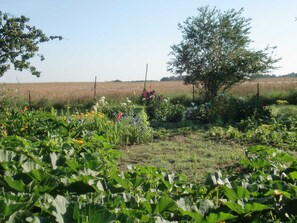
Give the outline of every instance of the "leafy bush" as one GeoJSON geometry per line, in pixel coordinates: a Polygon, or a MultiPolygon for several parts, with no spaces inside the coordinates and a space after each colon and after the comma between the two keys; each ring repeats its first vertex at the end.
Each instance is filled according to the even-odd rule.
{"type": "Polygon", "coordinates": [[[238,122],[243,119],[250,117],[254,117],[256,119],[269,119],[270,115],[270,111],[262,105],[261,101],[256,98],[244,99],[246,98],[238,98],[227,95],[221,94],[213,99],[212,101],[199,105],[192,103],[192,106],[188,109],[187,113],[187,117],[192,120],[204,123],[220,123],[225,124],[227,123],[238,122]]]}
{"type": "Polygon", "coordinates": [[[184,95],[186,94],[182,95],[174,96],[170,97],[170,103],[176,105],[176,104],[180,104],[186,106],[190,106],[192,101],[193,101],[193,98],[189,95],[184,95]]]}
{"type": "Polygon", "coordinates": [[[183,105],[179,104],[172,104],[174,105],[170,105],[169,108],[170,108],[167,115],[166,120],[169,122],[180,122],[184,119],[185,107],[183,105]]]}
{"type": "Polygon", "coordinates": [[[170,104],[167,98],[165,98],[161,95],[156,94],[156,92],[154,91],[149,91],[151,92],[145,91],[144,90],[142,97],[141,101],[142,101],[146,108],[146,112],[148,116],[149,120],[165,121],[170,110],[170,104]]]}
{"type": "Polygon", "coordinates": [[[238,140],[242,142],[257,144],[268,145],[284,149],[296,150],[297,146],[297,119],[292,117],[285,119],[277,119],[273,118],[268,122],[264,123],[260,123],[256,120],[250,119],[245,120],[238,124],[238,127],[234,127],[230,126],[226,128],[222,127],[211,127],[207,133],[208,136],[218,139],[219,138],[224,138],[238,140]]]}
{"type": "Polygon", "coordinates": [[[286,101],[290,104],[293,105],[297,105],[297,90],[295,89],[296,90],[292,90],[274,91],[269,91],[261,93],[260,98],[261,101],[266,105],[273,105],[278,100],[286,101]]]}
{"type": "Polygon", "coordinates": [[[119,131],[121,137],[121,141],[125,143],[126,145],[130,144],[141,143],[147,142],[152,140],[153,134],[152,127],[151,129],[150,124],[147,119],[148,119],[146,112],[142,108],[141,112],[140,112],[133,116],[125,116],[119,120],[116,124],[118,125],[119,131]]]}

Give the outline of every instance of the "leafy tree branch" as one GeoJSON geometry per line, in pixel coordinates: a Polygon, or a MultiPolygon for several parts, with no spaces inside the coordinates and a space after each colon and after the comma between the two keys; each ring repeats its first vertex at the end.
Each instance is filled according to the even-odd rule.
{"type": "Polygon", "coordinates": [[[62,40],[63,38],[60,36],[47,36],[39,29],[34,26],[29,26],[29,18],[25,17],[26,16],[15,17],[1,11],[0,12],[0,77],[11,68],[11,65],[13,65],[15,70],[23,71],[24,70],[29,70],[33,76],[34,75],[38,77],[40,76],[40,72],[30,63],[30,59],[37,56],[42,60],[44,60],[44,56],[42,54],[38,54],[39,47],[37,46],[41,43],[47,42],[51,40],[56,39],[62,40]]]}

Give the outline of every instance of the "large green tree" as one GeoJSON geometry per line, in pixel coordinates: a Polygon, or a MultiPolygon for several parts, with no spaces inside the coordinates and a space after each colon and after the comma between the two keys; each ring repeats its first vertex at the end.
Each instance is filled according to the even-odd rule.
{"type": "Polygon", "coordinates": [[[23,16],[17,17],[11,16],[6,13],[2,13],[0,10],[0,78],[7,71],[11,68],[11,65],[13,65],[15,70],[21,71],[25,69],[30,71],[33,75],[40,76],[40,72],[30,63],[30,59],[37,55],[41,60],[45,60],[44,59],[43,55],[38,54],[39,47],[37,46],[41,43],[58,38],[60,40],[63,38],[60,36],[46,36],[41,30],[29,25],[29,18],[23,16]]]}
{"type": "Polygon", "coordinates": [[[168,64],[168,70],[176,74],[186,74],[185,84],[193,84],[204,88],[206,98],[210,99],[216,96],[220,91],[224,91],[235,84],[251,78],[255,75],[260,73],[262,74],[267,72],[274,68],[274,64],[280,59],[274,59],[272,49],[268,47],[263,50],[254,50],[249,46],[252,41],[249,37],[251,19],[242,17],[243,9],[237,11],[233,9],[223,12],[215,8],[211,9],[209,6],[198,8],[198,16],[187,18],[183,24],[178,24],[179,28],[182,32],[182,41],[178,44],[171,46],[172,50],[170,54],[172,57],[168,64]]]}

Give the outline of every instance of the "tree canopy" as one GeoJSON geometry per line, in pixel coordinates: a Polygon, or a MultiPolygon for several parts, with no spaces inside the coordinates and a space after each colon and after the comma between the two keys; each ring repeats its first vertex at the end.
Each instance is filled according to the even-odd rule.
{"type": "Polygon", "coordinates": [[[249,38],[250,28],[250,23],[251,19],[242,17],[243,9],[237,11],[233,9],[222,12],[215,8],[211,9],[209,6],[198,8],[198,15],[187,18],[183,24],[177,25],[182,32],[182,41],[178,44],[171,46],[172,50],[170,54],[173,58],[168,63],[168,70],[179,75],[186,74],[185,84],[193,84],[204,88],[206,98],[210,99],[216,96],[220,90],[224,91],[235,84],[251,78],[256,74],[265,73],[274,68],[273,64],[280,59],[274,59],[270,46],[262,50],[252,50],[249,44],[253,41],[249,38]]]}
{"type": "Polygon", "coordinates": [[[12,64],[15,70],[21,71],[25,69],[30,71],[32,75],[40,76],[40,72],[30,63],[30,59],[37,55],[42,60],[44,60],[44,56],[38,53],[39,47],[37,46],[41,43],[58,38],[60,40],[63,38],[60,36],[46,36],[41,30],[29,25],[29,18],[23,16],[17,17],[11,16],[7,13],[3,13],[0,10],[0,77],[4,75],[4,73],[10,69],[12,64]]]}

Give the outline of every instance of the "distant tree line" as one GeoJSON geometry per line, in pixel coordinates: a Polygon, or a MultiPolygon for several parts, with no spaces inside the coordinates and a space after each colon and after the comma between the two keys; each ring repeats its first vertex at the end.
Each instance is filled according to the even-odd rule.
{"type": "MultiPolygon", "coordinates": [[[[124,81],[117,79],[115,80],[109,81],[112,82],[144,82],[146,81],[144,80],[136,80],[128,81],[124,81]]],[[[146,82],[158,82],[158,80],[147,80],[146,82]]]]}
{"type": "MultiPolygon", "coordinates": [[[[297,78],[297,73],[293,72],[288,74],[283,75],[269,74],[260,74],[253,76],[256,78],[280,78],[293,77],[297,78]]],[[[181,75],[177,76],[163,77],[159,80],[162,81],[183,81],[185,77],[186,76],[179,76],[181,75]]]]}
{"type": "Polygon", "coordinates": [[[261,74],[254,76],[257,78],[282,78],[291,77],[295,77],[295,78],[297,77],[297,73],[293,72],[288,74],[282,75],[274,75],[276,74],[268,75],[261,74]]]}
{"type": "Polygon", "coordinates": [[[185,77],[186,76],[179,75],[178,76],[174,76],[166,77],[161,78],[160,81],[183,81],[185,77]]]}

